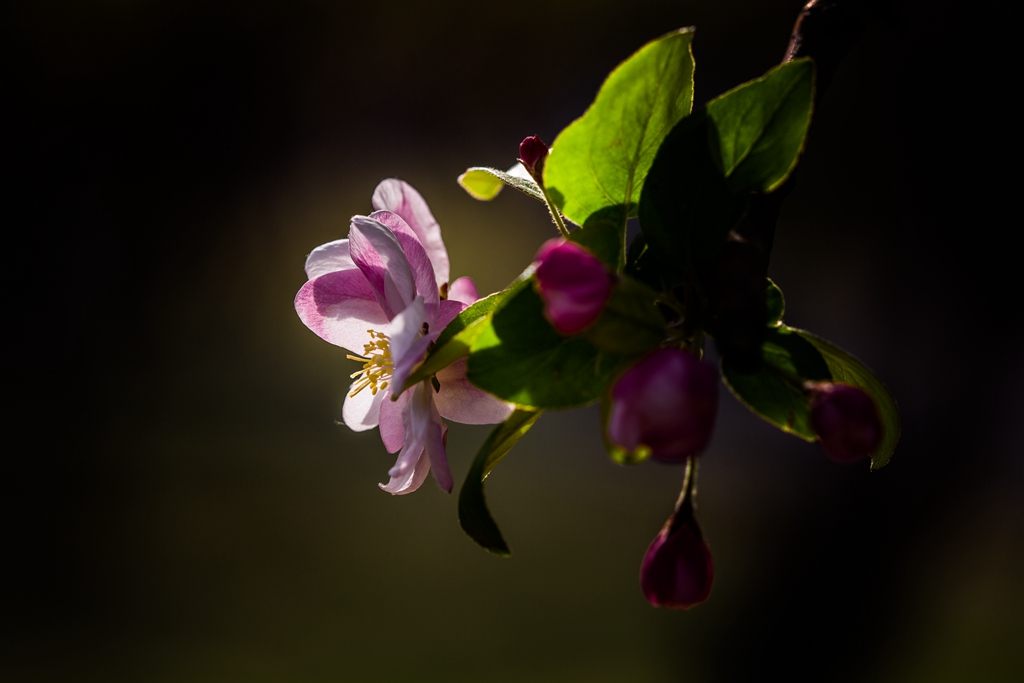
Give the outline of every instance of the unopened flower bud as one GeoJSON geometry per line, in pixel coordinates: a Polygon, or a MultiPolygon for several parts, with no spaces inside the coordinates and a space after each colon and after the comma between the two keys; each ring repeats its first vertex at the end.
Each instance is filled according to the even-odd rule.
{"type": "Polygon", "coordinates": [[[519,160],[531,175],[536,179],[542,170],[544,161],[549,153],[549,148],[537,135],[526,137],[520,144],[519,149],[519,160]]]}
{"type": "Polygon", "coordinates": [[[813,388],[810,419],[812,427],[819,438],[820,447],[829,458],[838,462],[851,462],[871,456],[881,443],[882,435],[882,425],[874,402],[868,394],[859,388],[841,383],[825,383],[813,388]]]}
{"type": "Polygon", "coordinates": [[[710,593],[713,577],[713,567],[710,551],[693,514],[692,505],[684,504],[669,521],[650,545],[641,564],[640,583],[647,600],[654,606],[687,609],[705,601],[710,593]]]}
{"type": "Polygon", "coordinates": [[[592,324],[600,314],[611,294],[615,277],[596,256],[576,243],[560,239],[551,239],[542,246],[535,259],[536,267],[535,275],[539,294],[544,303],[544,314],[558,332],[564,335],[577,334],[592,324]]]}
{"type": "Polygon", "coordinates": [[[684,463],[687,458],[701,453],[710,441],[717,412],[718,394],[717,372],[713,366],[700,360],[692,353],[676,348],[660,348],[649,354],[625,372],[612,388],[612,405],[607,428],[609,441],[632,454],[647,454],[655,460],[668,463],[684,463]]]}

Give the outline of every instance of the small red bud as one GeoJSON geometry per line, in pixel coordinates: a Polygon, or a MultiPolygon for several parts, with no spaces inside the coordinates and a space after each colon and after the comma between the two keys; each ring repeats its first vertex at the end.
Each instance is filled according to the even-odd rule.
{"type": "Polygon", "coordinates": [[[520,144],[519,149],[519,160],[534,179],[538,176],[543,166],[543,163],[549,152],[549,148],[537,135],[526,137],[520,144]]]}
{"type": "Polygon", "coordinates": [[[651,605],[682,609],[688,609],[705,601],[710,593],[713,579],[713,566],[710,551],[693,514],[692,505],[684,505],[661,531],[648,548],[641,566],[640,586],[651,605]]]}
{"type": "Polygon", "coordinates": [[[544,243],[535,258],[537,289],[544,303],[544,314],[560,334],[571,335],[580,333],[596,321],[611,295],[614,283],[614,277],[596,256],[579,244],[556,237],[544,243]]]}
{"type": "Polygon", "coordinates": [[[820,447],[829,458],[838,462],[851,462],[870,457],[882,441],[882,426],[875,404],[869,395],[859,388],[840,383],[818,385],[814,390],[811,405],[811,425],[819,439],[820,447]]]}

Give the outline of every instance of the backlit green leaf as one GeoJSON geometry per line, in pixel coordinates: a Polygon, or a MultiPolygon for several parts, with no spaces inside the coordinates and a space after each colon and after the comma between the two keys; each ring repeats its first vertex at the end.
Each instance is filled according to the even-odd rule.
{"type": "Polygon", "coordinates": [[[479,333],[483,330],[489,316],[507,299],[524,287],[528,286],[528,279],[521,276],[505,290],[490,295],[470,305],[446,326],[423,362],[409,377],[401,391],[403,391],[428,378],[440,370],[469,354],[470,348],[479,333]]]}
{"type": "Polygon", "coordinates": [[[650,42],[615,69],[604,82],[595,100],[584,114],[560,133],[553,145],[544,169],[544,182],[555,203],[569,219],[581,225],[594,213],[610,207],[619,207],[618,223],[623,232],[627,216],[635,215],[645,178],[661,142],[676,123],[690,112],[692,106],[693,62],[690,46],[693,29],[682,29],[650,42]]]}
{"type": "Polygon", "coordinates": [[[739,86],[708,103],[707,110],[717,129],[718,154],[723,174],[729,178],[730,186],[737,191],[769,192],[783,182],[797,163],[810,124],[814,84],[814,65],[809,59],[798,59],[774,68],[762,77],[739,86]]]}
{"type": "Polygon", "coordinates": [[[599,350],[583,335],[563,336],[554,330],[543,314],[543,302],[533,287],[524,287],[496,311],[473,341],[467,364],[467,378],[476,386],[509,402],[535,408],[569,408],[588,404],[599,398],[622,359],[618,354],[599,350]]]}
{"type": "Polygon", "coordinates": [[[539,187],[531,178],[526,178],[488,167],[472,167],[458,177],[457,181],[473,198],[483,201],[489,201],[498,195],[504,185],[508,185],[539,201],[544,202],[544,197],[539,187]]]}

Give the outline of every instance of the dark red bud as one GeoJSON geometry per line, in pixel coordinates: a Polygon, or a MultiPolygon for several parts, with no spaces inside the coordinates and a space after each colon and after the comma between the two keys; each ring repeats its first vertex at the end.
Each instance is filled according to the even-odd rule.
{"type": "Polygon", "coordinates": [[[715,368],[689,352],[674,348],[662,348],[652,352],[635,364],[618,379],[612,390],[612,407],[607,428],[608,437],[611,442],[631,453],[646,449],[654,460],[669,463],[685,463],[688,458],[700,454],[707,446],[713,433],[718,401],[718,377],[715,368]]]}
{"type": "Polygon", "coordinates": [[[531,175],[536,177],[543,166],[543,163],[549,151],[548,147],[538,136],[534,135],[526,138],[520,143],[519,150],[519,160],[531,175]]]}
{"type": "Polygon", "coordinates": [[[883,430],[875,404],[869,395],[861,389],[846,384],[837,383],[820,385],[814,389],[811,404],[811,424],[819,439],[820,447],[830,459],[839,462],[851,462],[870,457],[881,443],[883,430]]]}
{"type": "Polygon", "coordinates": [[[710,593],[713,577],[713,567],[710,551],[693,514],[692,506],[685,505],[675,515],[649,546],[641,566],[641,587],[647,599],[652,605],[682,609],[687,609],[705,601],[710,593]]]}

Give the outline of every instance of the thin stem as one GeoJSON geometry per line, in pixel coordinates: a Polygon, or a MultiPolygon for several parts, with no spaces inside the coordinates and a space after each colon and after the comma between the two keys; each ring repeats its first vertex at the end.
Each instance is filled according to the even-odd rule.
{"type": "Polygon", "coordinates": [[[541,180],[538,180],[538,185],[540,188],[546,203],[548,209],[557,227],[564,238],[569,239],[570,235],[558,210],[551,199],[541,180]]]}
{"type": "Polygon", "coordinates": [[[528,166],[521,158],[519,161],[537,184],[544,198],[547,207],[552,218],[564,239],[569,239],[570,235],[558,210],[551,198],[544,184],[542,171],[544,163],[542,159],[535,167],[528,166]]]}
{"type": "Polygon", "coordinates": [[[672,515],[667,522],[668,533],[672,533],[678,525],[692,517],[693,504],[696,493],[697,469],[697,456],[692,456],[687,461],[682,487],[672,515]]]}

